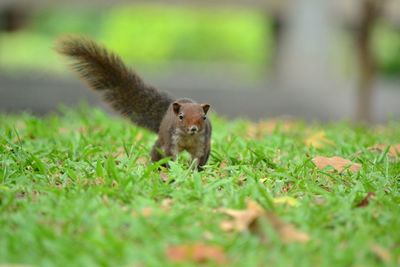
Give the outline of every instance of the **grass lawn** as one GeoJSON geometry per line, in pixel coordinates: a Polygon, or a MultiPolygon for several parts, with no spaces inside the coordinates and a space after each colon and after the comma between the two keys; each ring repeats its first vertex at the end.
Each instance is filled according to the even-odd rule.
{"type": "Polygon", "coordinates": [[[214,129],[212,143],[212,154],[209,164],[202,173],[188,170],[188,156],[183,154],[177,163],[171,163],[170,170],[158,171],[159,164],[150,164],[148,155],[156,136],[131,124],[124,119],[112,117],[97,109],[81,107],[76,110],[63,108],[60,113],[40,118],[28,114],[18,115],[0,115],[0,263],[40,266],[197,266],[201,261],[204,266],[398,266],[400,262],[400,161],[393,147],[385,146],[400,144],[400,123],[392,122],[384,126],[370,127],[355,126],[349,123],[311,124],[294,121],[267,121],[256,124],[243,120],[227,121],[216,116],[212,118],[214,129]],[[352,161],[357,168],[337,171],[331,166],[317,168],[316,156],[338,156],[352,161]]]}

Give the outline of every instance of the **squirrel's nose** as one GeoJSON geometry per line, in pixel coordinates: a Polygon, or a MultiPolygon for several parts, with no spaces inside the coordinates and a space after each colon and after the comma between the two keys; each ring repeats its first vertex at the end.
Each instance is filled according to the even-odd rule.
{"type": "Polygon", "coordinates": [[[198,129],[197,126],[191,126],[190,128],[189,126],[189,130],[192,134],[193,133],[197,132],[198,129]]]}

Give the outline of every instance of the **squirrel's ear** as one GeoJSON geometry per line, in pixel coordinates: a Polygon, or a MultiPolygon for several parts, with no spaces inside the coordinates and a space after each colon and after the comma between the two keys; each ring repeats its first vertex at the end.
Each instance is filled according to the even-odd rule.
{"type": "Polygon", "coordinates": [[[208,110],[209,110],[210,106],[209,104],[201,104],[201,108],[202,107],[205,114],[207,114],[208,110]]]}
{"type": "Polygon", "coordinates": [[[181,104],[180,104],[176,102],[174,102],[173,105],[173,110],[176,115],[178,115],[181,107],[181,104]]]}

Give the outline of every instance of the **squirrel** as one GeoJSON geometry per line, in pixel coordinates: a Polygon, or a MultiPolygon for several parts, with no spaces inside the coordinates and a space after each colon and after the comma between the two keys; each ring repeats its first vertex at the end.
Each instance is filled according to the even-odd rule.
{"type": "Polygon", "coordinates": [[[181,98],[177,99],[145,83],[137,73],[126,66],[119,56],[93,41],[83,37],[62,37],[57,40],[55,50],[60,54],[68,57],[73,60],[72,67],[89,86],[95,90],[102,91],[104,100],[110,104],[116,111],[129,118],[135,124],[158,134],[158,138],[151,151],[151,160],[155,162],[166,157],[171,157],[174,161],[179,152],[186,151],[190,153],[196,167],[200,172],[210,156],[210,142],[212,130],[211,123],[207,116],[210,105],[197,103],[189,98],[181,98]]]}

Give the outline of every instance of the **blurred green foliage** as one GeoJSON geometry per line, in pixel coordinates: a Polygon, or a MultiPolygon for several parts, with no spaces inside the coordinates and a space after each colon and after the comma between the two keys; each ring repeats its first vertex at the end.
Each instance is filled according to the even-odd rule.
{"type": "Polygon", "coordinates": [[[375,55],[377,59],[378,68],[379,68],[381,72],[391,75],[400,75],[400,31],[388,27],[382,23],[378,23],[374,30],[374,37],[373,42],[375,55]]]}
{"type": "Polygon", "coordinates": [[[33,32],[39,35],[54,37],[66,32],[71,33],[77,33],[88,34],[94,36],[101,34],[101,26],[99,27],[104,19],[105,15],[102,10],[68,8],[64,8],[58,9],[44,9],[37,13],[32,20],[32,23],[29,31],[33,32]]]}
{"type": "Polygon", "coordinates": [[[252,11],[230,10],[223,9],[217,10],[205,9],[199,10],[191,9],[169,8],[167,13],[165,7],[149,6],[142,7],[118,8],[111,11],[104,20],[103,31],[104,41],[119,51],[128,58],[145,61],[150,59],[160,61],[174,59],[208,61],[235,61],[256,64],[265,62],[265,52],[270,54],[271,47],[265,44],[269,35],[267,31],[264,17],[260,13],[252,11]]]}
{"type": "MultiPolygon", "coordinates": [[[[170,5],[136,5],[132,6],[117,6],[109,9],[69,8],[56,8],[41,10],[34,15],[31,23],[26,30],[14,33],[0,33],[0,69],[37,69],[51,71],[64,71],[65,67],[62,61],[52,50],[56,38],[67,33],[85,35],[100,41],[121,55],[123,59],[130,63],[151,65],[169,63],[175,61],[219,62],[239,64],[251,69],[265,69],[270,67],[274,46],[272,31],[272,24],[262,11],[242,9],[181,7],[170,5]]],[[[377,58],[379,71],[386,75],[400,75],[400,32],[387,26],[382,23],[378,23],[374,32],[374,52],[377,58]]],[[[342,48],[338,52],[344,55],[351,55],[353,48],[342,48]]],[[[346,64],[340,64],[340,68],[346,68],[346,64]]]]}
{"type": "Polygon", "coordinates": [[[51,50],[55,38],[66,33],[87,35],[103,43],[114,50],[129,62],[149,64],[183,60],[196,61],[237,63],[253,67],[258,67],[268,62],[273,50],[270,24],[262,13],[254,10],[206,9],[185,8],[170,6],[146,5],[142,6],[120,6],[108,10],[70,9],[57,9],[45,10],[37,14],[29,28],[25,31],[0,36],[2,45],[0,53],[1,64],[9,67],[14,65],[26,67],[30,66],[57,69],[60,62],[51,50]]]}

